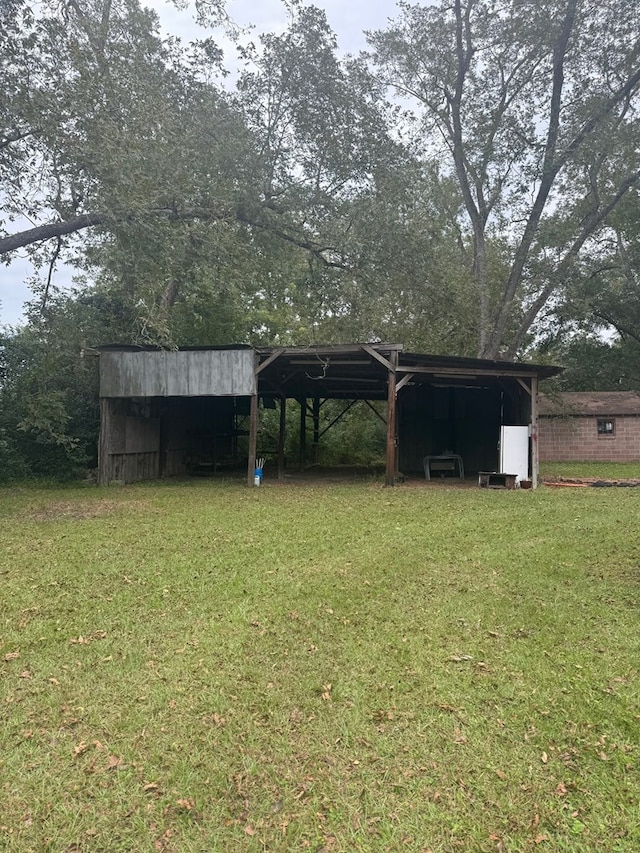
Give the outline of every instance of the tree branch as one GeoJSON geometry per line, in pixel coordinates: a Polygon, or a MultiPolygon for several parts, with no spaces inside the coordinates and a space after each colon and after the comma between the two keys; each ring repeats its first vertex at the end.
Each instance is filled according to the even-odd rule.
{"type": "Polygon", "coordinates": [[[479,353],[480,357],[493,358],[497,357],[502,338],[506,328],[510,308],[521,281],[524,268],[550,192],[561,165],[555,158],[560,127],[560,118],[564,80],[564,65],[569,43],[575,20],[577,0],[569,0],[565,14],[562,28],[554,47],[552,89],[549,111],[549,123],[543,159],[540,184],[520,242],[517,248],[509,277],[507,281],[493,330],[485,346],[479,353]]]}
{"type": "Polygon", "coordinates": [[[622,337],[629,337],[640,343],[640,332],[629,327],[619,321],[600,308],[591,305],[594,316],[604,321],[615,328],[622,337]]]}
{"type": "Polygon", "coordinates": [[[109,219],[106,214],[92,213],[81,215],[69,220],[51,223],[6,236],[0,239],[0,256],[17,250],[55,237],[59,237],[74,233],[89,227],[104,225],[109,219]]]}
{"type": "Polygon", "coordinates": [[[523,341],[526,334],[541,310],[557,286],[558,280],[577,256],[585,242],[593,233],[596,228],[603,223],[606,218],[615,208],[624,195],[640,180],[640,169],[623,181],[615,194],[603,208],[593,210],[583,221],[583,228],[570,247],[560,262],[551,281],[545,286],[536,299],[526,312],[516,333],[507,353],[507,358],[514,358],[523,341]]]}

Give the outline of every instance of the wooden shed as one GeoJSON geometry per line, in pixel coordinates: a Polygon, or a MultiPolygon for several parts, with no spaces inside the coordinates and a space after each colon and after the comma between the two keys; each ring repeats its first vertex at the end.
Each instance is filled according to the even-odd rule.
{"type": "MultiPolygon", "coordinates": [[[[99,482],[132,481],[191,473],[216,472],[244,455],[249,483],[253,480],[260,398],[281,408],[277,458],[279,477],[284,474],[284,431],[287,400],[294,400],[300,411],[299,453],[304,463],[308,430],[315,446],[320,438],[321,409],[325,400],[343,400],[344,410],[358,402],[384,401],[386,432],[386,483],[392,486],[401,473],[409,475],[425,472],[425,459],[453,459],[454,475],[501,470],[501,450],[518,437],[521,464],[535,484],[537,477],[537,403],[539,379],[556,374],[561,368],[528,364],[406,353],[400,343],[366,343],[335,346],[188,348],[174,351],[114,345],[100,348],[101,433],[99,451],[99,482]]],[[[449,466],[442,462],[439,470],[445,474],[449,466]]]]}

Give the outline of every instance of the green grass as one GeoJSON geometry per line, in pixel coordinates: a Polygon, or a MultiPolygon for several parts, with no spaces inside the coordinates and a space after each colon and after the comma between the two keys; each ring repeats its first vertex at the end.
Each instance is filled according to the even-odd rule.
{"type": "Polygon", "coordinates": [[[640,479],[640,462],[597,462],[546,462],[541,465],[541,477],[555,477],[559,476],[580,478],[625,479],[640,479]]]}
{"type": "Polygon", "coordinates": [[[640,849],[639,692],[640,492],[635,489],[504,491],[406,486],[386,490],[376,483],[247,487],[231,482],[204,481],[114,488],[12,489],[0,493],[0,849],[60,853],[138,851],[345,851],[635,851],[640,849]]]}

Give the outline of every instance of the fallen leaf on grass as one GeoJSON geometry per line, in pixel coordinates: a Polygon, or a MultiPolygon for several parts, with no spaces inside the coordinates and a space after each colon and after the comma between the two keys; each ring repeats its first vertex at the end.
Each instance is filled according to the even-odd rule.
{"type": "Polygon", "coordinates": [[[89,645],[92,641],[105,639],[107,635],[106,631],[100,630],[96,631],[85,637],[81,635],[76,638],[70,638],[69,641],[70,644],[81,645],[89,645]]]}
{"type": "Polygon", "coordinates": [[[331,694],[332,686],[331,682],[323,685],[322,689],[321,698],[323,701],[327,701],[331,699],[331,694]]]}
{"type": "Polygon", "coordinates": [[[161,851],[165,850],[167,844],[174,834],[173,830],[169,828],[164,832],[162,836],[154,841],[154,847],[157,851],[161,851]]]}
{"type": "Polygon", "coordinates": [[[80,741],[75,747],[73,751],[74,757],[78,757],[86,752],[89,747],[88,743],[84,741],[80,741]]]}
{"type": "Polygon", "coordinates": [[[473,657],[470,655],[464,654],[466,655],[452,655],[447,658],[448,661],[457,663],[466,662],[473,660],[473,657]]]}
{"type": "Polygon", "coordinates": [[[543,764],[547,764],[548,760],[548,756],[546,752],[543,751],[543,752],[541,756],[541,760],[543,764]]]}
{"type": "Polygon", "coordinates": [[[459,727],[454,727],[454,742],[460,744],[465,744],[468,742],[468,738],[463,734],[459,727]]]}
{"type": "Polygon", "coordinates": [[[549,836],[545,834],[538,834],[534,839],[534,843],[536,844],[540,844],[544,842],[549,840],[549,836]]]}
{"type": "Polygon", "coordinates": [[[20,678],[25,679],[31,679],[32,675],[30,671],[26,670],[25,670],[20,674],[20,678]]]}
{"type": "Polygon", "coordinates": [[[7,662],[20,658],[20,652],[18,651],[13,651],[15,652],[11,652],[7,653],[4,657],[4,660],[7,662]]]}
{"type": "Polygon", "coordinates": [[[445,703],[435,703],[435,707],[441,710],[453,713],[458,714],[460,709],[457,708],[449,704],[445,703]]]}
{"type": "Polygon", "coordinates": [[[567,794],[567,789],[566,785],[562,782],[560,782],[556,787],[555,791],[557,795],[563,796],[567,794]]]}
{"type": "Polygon", "coordinates": [[[247,825],[246,827],[245,825],[244,831],[247,835],[251,836],[255,836],[256,832],[255,828],[251,825],[247,825]]]}
{"type": "Polygon", "coordinates": [[[192,799],[183,798],[176,800],[176,807],[183,809],[188,812],[192,811],[195,805],[195,803],[192,799]]]}
{"type": "Polygon", "coordinates": [[[144,784],[143,789],[144,792],[154,792],[159,790],[159,784],[154,782],[152,782],[144,784]]]}
{"type": "Polygon", "coordinates": [[[110,755],[108,761],[108,770],[121,770],[126,769],[122,758],[114,755],[110,755]]]}

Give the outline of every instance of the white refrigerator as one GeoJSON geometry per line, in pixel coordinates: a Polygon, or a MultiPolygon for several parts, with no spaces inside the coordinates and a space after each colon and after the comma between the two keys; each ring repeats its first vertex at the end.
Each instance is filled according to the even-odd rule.
{"type": "Polygon", "coordinates": [[[500,472],[517,475],[517,481],[530,479],[529,470],[529,426],[506,426],[502,425],[500,433],[500,472]]]}

